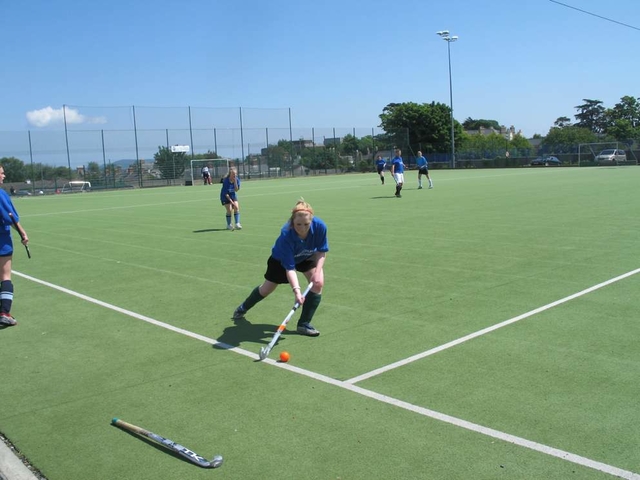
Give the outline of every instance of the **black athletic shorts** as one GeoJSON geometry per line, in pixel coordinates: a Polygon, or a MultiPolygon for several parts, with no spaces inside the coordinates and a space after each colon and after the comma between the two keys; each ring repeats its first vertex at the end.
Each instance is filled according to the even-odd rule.
{"type": "MultiPolygon", "coordinates": [[[[284,284],[289,283],[286,274],[286,270],[278,260],[271,256],[267,259],[267,269],[264,275],[264,278],[269,281],[278,284],[284,284]]],[[[317,263],[315,255],[310,258],[295,265],[297,271],[302,272],[306,272],[316,267],[317,263]]]]}
{"type": "Polygon", "coordinates": [[[382,174],[384,171],[385,170],[384,167],[382,168],[377,168],[377,172],[378,174],[382,174]]]}
{"type": "Polygon", "coordinates": [[[421,167],[419,170],[419,174],[426,175],[428,175],[428,168],[426,167],[421,167]]]}

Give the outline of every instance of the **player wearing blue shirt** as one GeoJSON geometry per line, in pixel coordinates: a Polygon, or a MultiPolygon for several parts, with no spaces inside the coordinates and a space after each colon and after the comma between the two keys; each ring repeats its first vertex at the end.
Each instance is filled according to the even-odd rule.
{"type": "Polygon", "coordinates": [[[417,163],[418,169],[418,189],[423,189],[422,180],[422,175],[426,175],[429,183],[429,189],[433,188],[433,184],[428,171],[428,163],[427,159],[423,156],[421,151],[418,151],[417,163]]]}
{"type": "Polygon", "coordinates": [[[326,225],[321,219],[314,216],[312,207],[301,198],[292,211],[290,219],[282,228],[280,234],[272,248],[271,255],[267,261],[267,269],[264,275],[265,280],[260,286],[256,287],[240,306],[236,308],[232,318],[236,321],[244,319],[246,312],[273,292],[279,284],[290,284],[295,298],[295,302],[302,304],[302,312],[297,325],[297,332],[302,335],[315,337],[321,334],[310,323],[320,303],[324,279],[323,267],[326,255],[329,250],[326,225]],[[313,283],[312,289],[303,298],[296,271],[302,272],[308,281],[313,283]]]}
{"type": "Polygon", "coordinates": [[[386,162],[385,161],[381,156],[382,155],[378,155],[376,159],[376,166],[377,172],[380,177],[382,185],[385,183],[384,172],[386,166],[386,162]]]}
{"type": "Polygon", "coordinates": [[[220,194],[220,199],[222,204],[226,210],[226,217],[227,229],[234,230],[231,220],[232,212],[234,217],[235,229],[242,229],[240,222],[239,205],[236,192],[240,189],[240,179],[237,175],[235,167],[231,167],[227,176],[222,179],[222,186],[220,194]]]}
{"type": "MultiPolygon", "coordinates": [[[[28,236],[19,221],[19,216],[9,196],[4,190],[0,189],[0,326],[15,326],[17,323],[10,313],[14,294],[14,288],[11,280],[13,245],[11,235],[11,227],[13,226],[21,236],[23,245],[28,245],[28,236]]],[[[4,168],[0,165],[0,183],[4,183],[5,175],[4,168]]]]}
{"type": "Polygon", "coordinates": [[[395,195],[397,198],[401,198],[401,192],[404,182],[404,165],[400,149],[396,149],[394,158],[392,160],[391,169],[391,173],[396,183],[396,190],[395,195]]]}

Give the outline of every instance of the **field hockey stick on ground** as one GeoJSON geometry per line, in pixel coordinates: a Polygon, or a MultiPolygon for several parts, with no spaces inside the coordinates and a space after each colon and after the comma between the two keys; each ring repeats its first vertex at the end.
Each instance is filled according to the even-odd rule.
{"type": "MultiPolygon", "coordinates": [[[[10,217],[14,226],[19,233],[21,237],[22,241],[24,238],[22,237],[22,233],[21,235],[20,230],[18,230],[17,223],[12,213],[9,213],[9,217],[10,217]]],[[[30,250],[29,249],[28,245],[24,245],[25,248],[29,259],[31,258],[30,250]]]]}
{"type": "MultiPolygon", "coordinates": [[[[260,349],[259,358],[260,360],[264,360],[268,355],[282,333],[285,329],[287,324],[292,317],[295,312],[299,307],[301,303],[296,302],[293,307],[289,313],[285,318],[278,328],[273,338],[267,346],[260,349]]],[[[305,290],[302,295],[303,299],[311,289],[313,285],[311,281],[305,290]]]]}
{"type": "Polygon", "coordinates": [[[199,466],[205,468],[216,468],[221,466],[223,462],[222,456],[217,455],[210,461],[183,446],[161,436],[137,426],[121,420],[117,418],[113,418],[111,424],[126,430],[149,438],[172,451],[178,454],[199,466]]]}

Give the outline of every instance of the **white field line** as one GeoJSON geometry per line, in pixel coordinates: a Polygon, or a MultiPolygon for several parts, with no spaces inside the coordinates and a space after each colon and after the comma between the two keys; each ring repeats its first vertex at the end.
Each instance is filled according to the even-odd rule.
{"type": "Polygon", "coordinates": [[[440,352],[461,344],[469,340],[476,338],[544,311],[560,305],[616,282],[636,274],[640,272],[640,268],[634,270],[588,288],[548,304],[502,322],[480,330],[426,351],[388,365],[379,368],[344,381],[347,383],[354,384],[408,364],[440,352]]]}
{"type": "MultiPolygon", "coordinates": [[[[368,390],[344,381],[337,380],[327,376],[267,358],[261,362],[266,363],[349,391],[375,400],[474,432],[551,456],[615,476],[629,480],[640,480],[640,474],[625,470],[575,454],[486,427],[451,416],[368,390]]],[[[113,305],[74,291],[36,278],[13,270],[14,275],[123,314],[189,337],[248,357],[254,360],[259,360],[259,356],[252,352],[225,344],[209,337],[195,333],[113,305]]]]}

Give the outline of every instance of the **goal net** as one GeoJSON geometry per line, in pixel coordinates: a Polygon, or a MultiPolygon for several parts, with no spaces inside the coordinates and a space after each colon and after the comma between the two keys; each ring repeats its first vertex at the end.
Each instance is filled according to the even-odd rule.
{"type": "Polygon", "coordinates": [[[91,183],[84,181],[70,181],[64,184],[61,193],[80,193],[84,192],[91,191],[91,183]]]}
{"type": "Polygon", "coordinates": [[[637,159],[631,149],[626,150],[627,145],[619,142],[614,141],[612,142],[607,142],[587,143],[579,144],[578,149],[578,160],[579,166],[591,166],[602,165],[604,162],[596,158],[601,154],[615,155],[615,161],[610,164],[623,165],[638,165],[637,159]]]}
{"type": "Polygon", "coordinates": [[[206,159],[190,160],[190,168],[185,173],[185,180],[191,181],[191,185],[200,184],[204,184],[204,174],[205,168],[209,173],[212,184],[220,183],[220,179],[224,177],[228,174],[230,166],[230,160],[225,158],[219,158],[215,159],[206,159]]]}

